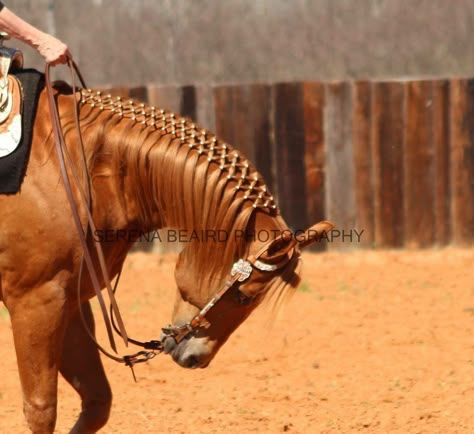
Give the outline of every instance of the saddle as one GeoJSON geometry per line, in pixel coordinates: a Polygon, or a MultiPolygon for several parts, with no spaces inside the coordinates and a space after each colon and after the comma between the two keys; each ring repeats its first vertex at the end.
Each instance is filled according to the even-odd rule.
{"type": "Polygon", "coordinates": [[[22,137],[23,92],[18,78],[8,73],[22,69],[23,65],[23,55],[20,50],[3,46],[3,41],[9,39],[6,33],[0,32],[0,158],[4,157],[12,153],[17,149],[22,137]]]}

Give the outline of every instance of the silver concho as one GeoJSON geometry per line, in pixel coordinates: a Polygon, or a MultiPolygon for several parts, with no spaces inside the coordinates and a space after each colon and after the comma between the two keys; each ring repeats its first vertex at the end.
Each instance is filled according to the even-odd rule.
{"type": "Polygon", "coordinates": [[[239,275],[238,280],[240,282],[247,280],[252,272],[252,267],[250,263],[249,262],[239,258],[238,262],[234,263],[231,272],[231,277],[235,276],[235,274],[240,273],[240,277],[239,275]]]}
{"type": "Polygon", "coordinates": [[[262,271],[274,271],[278,268],[277,265],[269,264],[266,263],[260,260],[256,260],[254,264],[254,266],[258,269],[262,271]]]}

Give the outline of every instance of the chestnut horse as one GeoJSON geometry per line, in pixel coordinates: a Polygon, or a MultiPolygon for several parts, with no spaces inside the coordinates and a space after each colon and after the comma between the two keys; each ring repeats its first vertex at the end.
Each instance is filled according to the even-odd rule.
{"type": "MultiPolygon", "coordinates": [[[[177,294],[172,323],[179,326],[188,322],[223,285],[235,260],[257,253],[264,243],[253,235],[262,231],[272,235],[288,229],[260,175],[242,154],[187,119],[132,101],[126,101],[86,89],[73,93],[67,85],[59,83],[54,86],[59,115],[73,164],[80,170],[82,155],[74,120],[74,105],[78,108],[80,126],[90,180],[92,200],[91,211],[96,227],[101,230],[137,234],[168,227],[192,231],[220,230],[228,236],[226,242],[198,239],[188,242],[180,253],[175,272],[177,294]]],[[[20,194],[0,197],[0,294],[10,314],[24,403],[24,415],[33,433],[53,433],[56,419],[58,371],[67,380],[81,397],[82,409],[72,433],[95,432],[108,421],[112,395],[96,346],[87,334],[78,312],[77,287],[83,253],[67,199],[55,149],[46,91],[40,95],[30,159],[20,194]]],[[[208,314],[209,328],[199,328],[178,343],[168,344],[167,350],[179,365],[190,368],[206,367],[229,336],[265,297],[295,288],[298,281],[299,246],[282,238],[262,255],[268,269],[254,271],[249,279],[223,296],[217,308],[208,314]],[[292,246],[294,252],[282,267],[276,267],[292,246]]],[[[101,243],[109,275],[116,276],[135,239],[121,236],[101,243]]],[[[94,330],[94,321],[88,300],[95,295],[90,277],[84,276],[80,283],[82,309],[89,329],[94,330]]],[[[86,209],[75,183],[73,190],[81,219],[86,222],[86,209]]],[[[88,240],[92,251],[94,242],[91,235],[88,240]]]]}

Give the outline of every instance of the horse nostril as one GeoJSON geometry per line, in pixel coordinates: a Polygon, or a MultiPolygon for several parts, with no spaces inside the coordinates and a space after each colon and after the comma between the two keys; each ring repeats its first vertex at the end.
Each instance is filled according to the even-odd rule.
{"type": "Polygon", "coordinates": [[[163,351],[165,354],[169,354],[170,353],[176,348],[177,344],[176,340],[172,337],[168,337],[164,340],[163,347],[163,351]]]}
{"type": "Polygon", "coordinates": [[[192,356],[188,356],[181,361],[181,366],[188,368],[192,368],[191,369],[199,367],[200,363],[200,362],[197,356],[191,355],[192,356]]]}

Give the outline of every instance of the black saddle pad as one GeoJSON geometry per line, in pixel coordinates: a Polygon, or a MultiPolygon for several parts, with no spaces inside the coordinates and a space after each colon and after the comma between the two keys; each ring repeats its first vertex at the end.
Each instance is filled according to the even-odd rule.
{"type": "Polygon", "coordinates": [[[44,75],[38,71],[33,69],[24,69],[13,73],[20,81],[23,91],[24,102],[23,103],[22,126],[22,135],[20,143],[14,152],[4,157],[0,157],[0,194],[15,194],[19,192],[25,174],[30,153],[32,138],[33,126],[37,110],[37,106],[40,93],[44,86],[44,75]]]}

